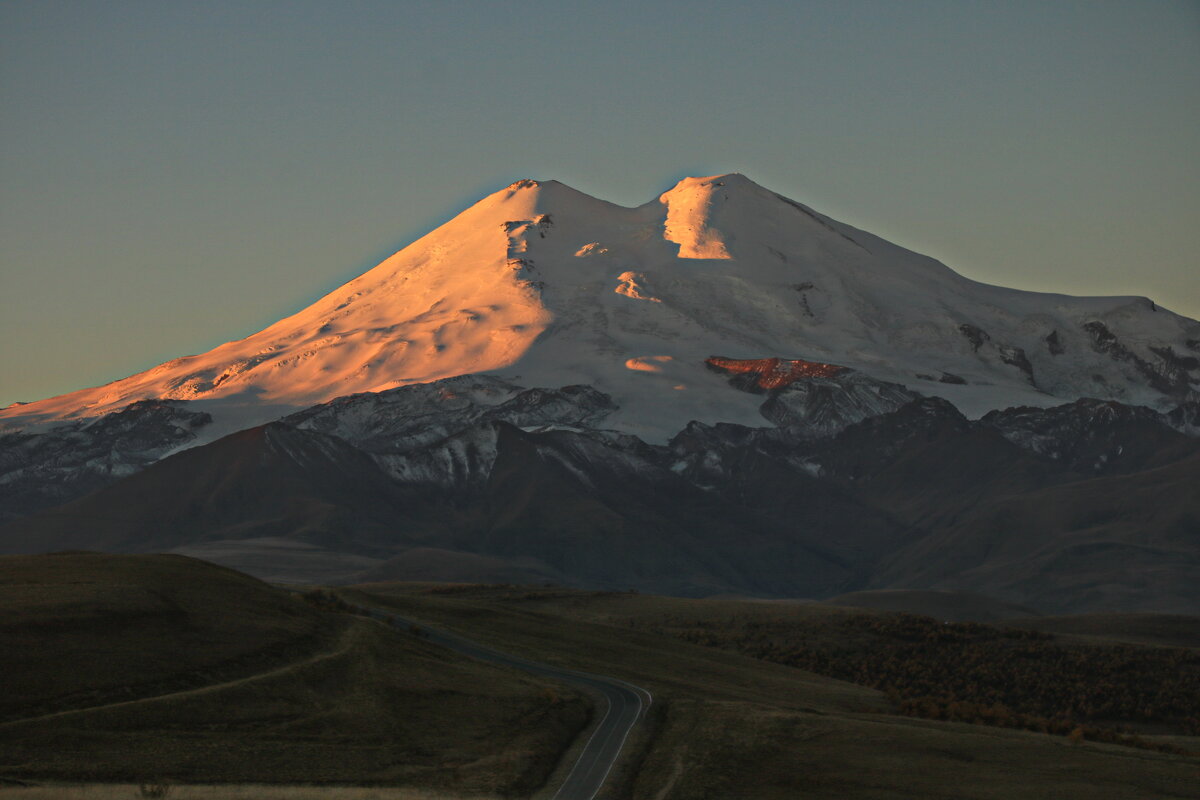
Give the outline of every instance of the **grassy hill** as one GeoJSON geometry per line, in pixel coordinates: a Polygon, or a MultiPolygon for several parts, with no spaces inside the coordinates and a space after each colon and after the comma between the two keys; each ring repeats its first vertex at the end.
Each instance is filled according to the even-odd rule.
{"type": "Polygon", "coordinates": [[[821,601],[828,605],[853,607],[888,612],[898,612],[923,615],[947,621],[994,622],[1012,618],[1037,616],[1031,609],[969,592],[928,590],[869,590],[843,594],[821,601]]]}
{"type": "Polygon", "coordinates": [[[1136,613],[1097,613],[1060,616],[1013,619],[1006,621],[1008,625],[1025,629],[1101,642],[1117,642],[1179,648],[1200,648],[1200,617],[1183,615],[1136,613]]]}
{"type": "Polygon", "coordinates": [[[379,622],[322,608],[237,572],[181,556],[66,555],[0,557],[0,777],[79,781],[138,781],[164,777],[177,782],[390,784],[462,793],[528,794],[543,783],[589,717],[590,703],[569,689],[468,660],[393,631],[379,622]]]}

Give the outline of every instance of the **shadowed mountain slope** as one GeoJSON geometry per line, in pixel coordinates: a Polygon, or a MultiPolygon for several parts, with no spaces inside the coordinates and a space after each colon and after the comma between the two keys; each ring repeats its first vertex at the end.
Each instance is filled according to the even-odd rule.
{"type": "Polygon", "coordinates": [[[92,494],[5,529],[4,546],[8,552],[43,552],[49,549],[99,549],[118,552],[164,551],[184,542],[283,535],[318,544],[329,542],[342,546],[342,537],[352,535],[361,550],[375,536],[384,536],[399,506],[397,490],[368,455],[338,439],[274,423],[231,435],[212,444],[188,450],[165,459],[146,470],[92,494]]]}
{"type": "Polygon", "coordinates": [[[1102,477],[986,499],[960,518],[892,557],[874,578],[874,585],[969,589],[1052,612],[1107,611],[1154,611],[1172,613],[1194,613],[1200,598],[1200,481],[1200,453],[1171,464],[1135,474],[1102,477]]]}
{"type": "MultiPolygon", "coordinates": [[[[88,546],[120,551],[173,550],[196,554],[281,580],[351,580],[357,573],[369,577],[520,580],[695,595],[734,593],[780,597],[827,597],[865,588],[975,590],[1040,611],[1103,610],[1188,611],[1199,605],[1196,485],[1200,446],[1156,422],[1176,459],[1152,469],[1094,477],[1072,470],[1073,462],[1025,448],[986,422],[971,422],[944,400],[923,398],[816,439],[801,431],[693,423],[667,446],[652,446],[626,434],[557,424],[554,415],[534,414],[540,424],[524,430],[494,415],[466,414],[455,433],[430,441],[417,432],[379,435],[398,424],[386,415],[359,413],[373,395],[339,409],[353,425],[327,420],[325,426],[378,451],[372,453],[336,436],[274,423],[177,454],[87,497],[0,528],[0,548],[25,552],[88,546]]],[[[567,420],[596,405],[595,397],[539,394],[567,420]]],[[[1166,448],[1148,462],[1167,461],[1166,448]]]]}

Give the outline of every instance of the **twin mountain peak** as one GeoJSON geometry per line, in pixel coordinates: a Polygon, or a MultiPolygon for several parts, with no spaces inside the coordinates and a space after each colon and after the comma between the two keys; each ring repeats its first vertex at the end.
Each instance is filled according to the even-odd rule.
{"type": "Polygon", "coordinates": [[[869,380],[874,390],[941,396],[970,417],[1013,405],[1048,407],[1085,396],[1168,409],[1195,398],[1200,379],[1200,324],[1135,297],[1076,297],[1019,291],[973,282],[935,261],[843,224],[735,174],[686,179],[644,206],[626,208],[594,198],[555,181],[521,180],[489,196],[322,299],[255,334],[112,383],[0,411],[0,425],[10,429],[106,414],[145,399],[183,400],[219,421],[212,432],[229,432],[348,395],[482,373],[521,387],[589,386],[611,398],[616,408],[604,425],[652,441],[663,442],[691,421],[763,425],[763,397],[772,377],[736,382],[747,371],[815,380],[869,380]]]}

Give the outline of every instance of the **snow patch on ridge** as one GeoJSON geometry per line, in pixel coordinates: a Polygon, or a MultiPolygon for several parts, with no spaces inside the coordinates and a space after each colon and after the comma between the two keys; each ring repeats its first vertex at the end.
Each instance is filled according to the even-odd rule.
{"type": "Polygon", "coordinates": [[[725,185],[724,181],[707,178],[686,178],[674,188],[660,196],[660,202],[668,209],[663,234],[666,240],[679,245],[678,257],[682,259],[731,259],[722,233],[711,226],[713,204],[723,202],[728,198],[720,192],[725,185]]]}
{"type": "Polygon", "coordinates": [[[614,291],[629,298],[657,303],[662,303],[660,299],[649,294],[644,286],[646,279],[641,273],[630,271],[622,272],[618,277],[619,284],[614,291]]]}

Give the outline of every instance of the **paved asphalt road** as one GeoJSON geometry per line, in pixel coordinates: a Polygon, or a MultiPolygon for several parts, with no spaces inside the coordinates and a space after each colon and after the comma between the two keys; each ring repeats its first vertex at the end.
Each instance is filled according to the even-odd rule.
{"type": "Polygon", "coordinates": [[[620,754],[623,745],[632,728],[651,704],[652,696],[648,691],[618,679],[560,668],[499,651],[454,634],[385,612],[372,609],[369,613],[376,618],[393,620],[394,626],[409,633],[414,625],[425,640],[482,661],[514,667],[538,676],[546,677],[602,695],[608,704],[604,714],[564,782],[553,796],[553,800],[591,800],[596,796],[620,754]]]}

